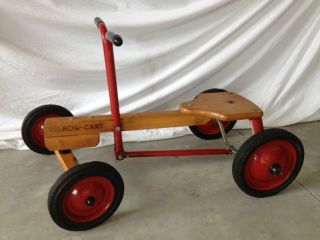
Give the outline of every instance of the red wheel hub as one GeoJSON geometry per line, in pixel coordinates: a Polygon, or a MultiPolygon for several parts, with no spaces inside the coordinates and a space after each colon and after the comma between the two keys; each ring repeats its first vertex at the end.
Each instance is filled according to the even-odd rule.
{"type": "MultiPolygon", "coordinates": [[[[218,122],[214,120],[210,120],[209,122],[203,125],[200,125],[196,126],[198,130],[204,134],[211,135],[219,134],[220,132],[220,130],[218,122]]],[[[231,122],[222,122],[224,129],[226,129],[230,123],[231,122]]]]}
{"type": "Polygon", "coordinates": [[[244,176],[247,184],[251,187],[255,189],[264,191],[273,189],[279,186],[285,182],[291,175],[296,165],[297,154],[294,147],[288,142],[284,140],[274,140],[266,143],[258,147],[251,155],[247,161],[244,171],[244,176]]]}
{"type": "Polygon", "coordinates": [[[36,143],[37,144],[42,147],[45,147],[44,134],[44,123],[47,118],[60,117],[59,115],[53,114],[50,114],[43,116],[36,120],[32,126],[31,133],[33,139],[36,143]]]}
{"type": "Polygon", "coordinates": [[[82,180],[77,183],[69,189],[63,200],[63,210],[65,215],[71,220],[75,222],[87,222],[92,221],[98,218],[104,214],[110,207],[114,200],[115,196],[115,190],[112,183],[107,179],[103,177],[97,176],[92,176],[94,177],[89,177],[82,180]]]}

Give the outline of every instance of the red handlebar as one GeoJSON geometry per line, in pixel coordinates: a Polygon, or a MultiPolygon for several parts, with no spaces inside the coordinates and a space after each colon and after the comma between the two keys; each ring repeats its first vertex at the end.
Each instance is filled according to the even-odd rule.
{"type": "Polygon", "coordinates": [[[99,18],[95,18],[95,22],[100,31],[101,35],[104,53],[106,71],[109,94],[111,113],[113,118],[113,122],[115,142],[115,151],[116,159],[121,160],[125,158],[125,153],[123,147],[120,116],[119,105],[116,76],[113,49],[112,43],[116,45],[117,41],[119,41],[116,36],[119,36],[121,40],[121,46],[122,42],[121,36],[108,32],[104,22],[99,18]],[[111,41],[110,39],[111,36],[111,41]]]}

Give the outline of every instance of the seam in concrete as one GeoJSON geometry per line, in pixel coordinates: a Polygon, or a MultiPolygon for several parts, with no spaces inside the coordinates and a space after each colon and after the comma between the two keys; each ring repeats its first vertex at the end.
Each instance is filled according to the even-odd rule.
{"type": "Polygon", "coordinates": [[[295,180],[297,183],[307,191],[316,199],[320,202],[320,198],[314,193],[299,181],[297,180],[295,180]]]}
{"type": "Polygon", "coordinates": [[[246,137],[245,134],[243,134],[241,130],[236,130],[237,133],[242,137],[244,138],[242,139],[246,139],[244,140],[248,139],[247,135],[246,137]]]}

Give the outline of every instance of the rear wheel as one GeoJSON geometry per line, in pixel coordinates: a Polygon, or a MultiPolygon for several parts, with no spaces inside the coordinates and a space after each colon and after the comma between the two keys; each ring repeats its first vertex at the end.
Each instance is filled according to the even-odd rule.
{"type": "Polygon", "coordinates": [[[48,203],[49,212],[54,222],[59,226],[67,230],[76,231],[86,230],[95,227],[99,225],[113,215],[122,201],[124,190],[124,184],[122,178],[115,168],[103,162],[90,162],[84,164],[78,165],[72,168],[60,176],[49,192],[48,203]]]}
{"type": "Polygon", "coordinates": [[[25,118],[22,124],[21,131],[23,140],[28,147],[33,151],[40,154],[44,154],[49,155],[54,153],[45,147],[44,134],[44,123],[47,118],[62,117],[73,116],[72,113],[63,107],[56,105],[45,105],[38,107],[31,111],[25,118]]]}
{"type": "Polygon", "coordinates": [[[233,166],[232,170],[234,179],[238,186],[246,193],[252,196],[259,197],[265,197],[273,195],[285,189],[297,176],[302,166],[304,158],[304,152],[303,145],[297,137],[288,131],[280,129],[268,129],[257,134],[248,139],[240,148],[236,154],[233,162],[233,166]]]}
{"type": "MultiPolygon", "coordinates": [[[[208,140],[221,138],[221,132],[217,121],[213,119],[207,123],[203,125],[191,126],[189,126],[189,128],[194,135],[201,139],[208,140]]],[[[233,128],[236,123],[236,121],[230,121],[226,122],[222,122],[224,129],[225,133],[227,133],[233,128]]],[[[201,93],[211,93],[226,92],[226,90],[214,88],[215,89],[209,89],[201,93]]],[[[198,96],[194,97],[197,98],[197,97],[198,96]]]]}

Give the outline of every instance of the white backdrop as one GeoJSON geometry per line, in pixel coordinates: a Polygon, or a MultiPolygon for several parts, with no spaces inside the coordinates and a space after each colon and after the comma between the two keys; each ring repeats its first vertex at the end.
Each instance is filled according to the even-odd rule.
{"type": "MultiPolygon", "coordinates": [[[[92,19],[97,16],[101,17],[111,30],[121,34],[125,45],[115,50],[121,112],[162,110],[177,108],[180,102],[191,99],[200,92],[209,88],[222,88],[240,93],[258,104],[265,112],[264,121],[267,126],[278,126],[320,119],[320,60],[320,1],[298,0],[271,1],[267,0],[196,0],[45,0],[39,1],[1,0],[0,5],[0,148],[23,148],[20,132],[20,126],[25,115],[34,108],[40,105],[52,103],[64,106],[76,115],[109,113],[109,103],[106,87],[102,47],[99,33],[92,19]]],[[[125,140],[139,140],[158,139],[181,135],[188,133],[186,128],[152,130],[126,133],[125,140]]],[[[110,143],[110,136],[104,134],[102,144],[110,143]]]]}

